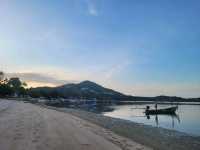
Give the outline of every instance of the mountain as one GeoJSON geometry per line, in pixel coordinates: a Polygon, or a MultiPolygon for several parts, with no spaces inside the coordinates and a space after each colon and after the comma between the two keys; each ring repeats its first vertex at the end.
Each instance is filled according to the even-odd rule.
{"type": "Polygon", "coordinates": [[[28,92],[28,94],[32,97],[37,97],[56,98],[60,97],[64,98],[68,98],[87,99],[108,100],[131,101],[159,101],[178,102],[200,102],[200,98],[184,98],[172,96],[164,96],[148,97],[132,96],[123,94],[119,92],[104,87],[100,85],[90,81],[84,81],[77,84],[71,83],[73,84],[66,84],[61,86],[55,87],[43,87],[31,88],[28,92]]]}
{"type": "Polygon", "coordinates": [[[61,86],[55,87],[42,87],[34,88],[30,89],[29,94],[33,97],[57,97],[72,98],[76,98],[95,99],[114,100],[112,99],[118,100],[126,98],[126,95],[123,94],[119,92],[115,91],[111,89],[105,88],[102,86],[90,81],[84,81],[77,84],[66,84],[61,86]]]}

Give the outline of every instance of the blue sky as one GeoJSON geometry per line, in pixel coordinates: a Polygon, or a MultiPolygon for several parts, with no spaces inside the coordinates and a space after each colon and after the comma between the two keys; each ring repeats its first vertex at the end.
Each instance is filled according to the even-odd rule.
{"type": "Polygon", "coordinates": [[[2,0],[0,4],[0,58],[1,70],[5,71],[10,76],[19,76],[31,86],[41,86],[46,85],[53,86],[71,82],[78,82],[84,80],[92,80],[105,86],[128,94],[145,96],[166,95],[173,95],[187,97],[200,97],[200,15],[200,2],[197,0],[171,0],[165,1],[155,0],[151,1],[147,0],[74,0],[57,0],[59,1],[47,0],[2,0]]]}

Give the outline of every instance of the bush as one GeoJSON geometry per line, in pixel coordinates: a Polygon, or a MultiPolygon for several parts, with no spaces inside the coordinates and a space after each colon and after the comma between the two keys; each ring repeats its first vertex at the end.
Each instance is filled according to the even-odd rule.
{"type": "Polygon", "coordinates": [[[2,97],[9,96],[14,94],[14,91],[9,85],[5,84],[0,84],[0,96],[2,97]]]}

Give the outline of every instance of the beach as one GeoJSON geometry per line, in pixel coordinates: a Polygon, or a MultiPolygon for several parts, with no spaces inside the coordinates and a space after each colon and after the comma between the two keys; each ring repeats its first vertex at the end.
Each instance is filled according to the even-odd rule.
{"type": "Polygon", "coordinates": [[[101,149],[108,150],[152,150],[148,147],[133,141],[127,138],[118,135],[106,129],[88,121],[75,116],[70,113],[62,112],[55,110],[28,103],[24,103],[23,101],[7,100],[0,100],[0,134],[1,132],[0,141],[0,149],[3,150],[103,150],[101,149]]]}
{"type": "Polygon", "coordinates": [[[46,106],[42,107],[46,107],[67,113],[78,117],[93,123],[97,125],[107,129],[119,135],[127,138],[131,140],[156,150],[189,150],[187,149],[195,150],[199,150],[200,144],[200,137],[173,130],[171,130],[159,127],[154,127],[149,125],[145,125],[141,123],[137,123],[126,120],[114,118],[82,110],[78,109],[62,108],[58,108],[46,106]]]}
{"type": "Polygon", "coordinates": [[[103,115],[85,111],[79,109],[65,108],[60,108],[52,107],[37,103],[38,104],[33,104],[21,101],[9,100],[0,100],[0,131],[1,135],[0,140],[0,149],[3,150],[55,150],[80,150],[85,149],[90,150],[103,150],[101,149],[110,150],[149,150],[153,149],[158,150],[186,150],[190,149],[194,150],[198,150],[200,145],[200,137],[196,137],[183,133],[162,128],[159,128],[115,118],[104,116],[103,115]]]}

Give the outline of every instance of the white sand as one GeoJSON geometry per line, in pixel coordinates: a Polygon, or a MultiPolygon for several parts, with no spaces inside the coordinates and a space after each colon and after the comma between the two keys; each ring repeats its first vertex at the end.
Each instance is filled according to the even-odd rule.
{"type": "Polygon", "coordinates": [[[39,107],[32,104],[8,100],[0,100],[0,150],[122,150],[146,150],[151,149],[144,146],[125,138],[119,136],[105,129],[76,117],[66,113],[59,112],[57,111],[39,107]]]}

